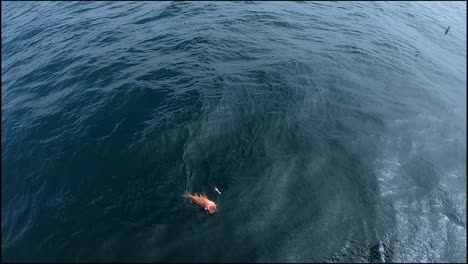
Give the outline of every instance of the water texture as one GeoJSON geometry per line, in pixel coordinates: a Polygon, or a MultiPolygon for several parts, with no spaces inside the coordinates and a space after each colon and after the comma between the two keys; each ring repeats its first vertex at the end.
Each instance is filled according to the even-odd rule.
{"type": "Polygon", "coordinates": [[[250,262],[466,262],[466,2],[81,2],[2,2],[1,206],[2,261],[81,262],[89,261],[250,262]],[[220,211],[209,217],[182,197],[183,191],[204,192],[219,204],[220,211]],[[212,190],[216,185],[223,194],[219,195],[212,190]]]}

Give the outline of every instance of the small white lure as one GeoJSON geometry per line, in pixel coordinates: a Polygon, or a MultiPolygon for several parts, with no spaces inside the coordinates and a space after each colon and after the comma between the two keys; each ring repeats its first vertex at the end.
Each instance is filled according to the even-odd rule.
{"type": "Polygon", "coordinates": [[[216,186],[215,188],[214,186],[214,190],[219,194],[221,194],[221,193],[216,186]]]}

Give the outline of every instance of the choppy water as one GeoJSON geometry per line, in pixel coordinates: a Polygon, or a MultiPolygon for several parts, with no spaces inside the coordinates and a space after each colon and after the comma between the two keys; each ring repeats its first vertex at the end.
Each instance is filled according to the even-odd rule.
{"type": "Polygon", "coordinates": [[[2,2],[2,261],[255,261],[466,262],[466,3],[460,2],[235,2],[2,2]],[[183,191],[205,192],[221,205],[217,215],[207,216],[181,197],[183,191]],[[215,185],[222,191],[222,196],[212,192],[215,185]]]}

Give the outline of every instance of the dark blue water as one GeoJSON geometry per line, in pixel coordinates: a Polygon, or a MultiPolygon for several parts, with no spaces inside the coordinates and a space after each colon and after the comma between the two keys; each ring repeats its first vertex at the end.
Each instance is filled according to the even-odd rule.
{"type": "Polygon", "coordinates": [[[466,262],[466,3],[462,2],[119,2],[2,2],[2,188],[2,261],[172,261],[197,262],[224,261],[431,262],[466,262]],[[219,204],[220,211],[212,217],[204,214],[181,196],[184,191],[204,192],[219,204]],[[212,190],[216,185],[223,194],[219,195],[212,190]]]}

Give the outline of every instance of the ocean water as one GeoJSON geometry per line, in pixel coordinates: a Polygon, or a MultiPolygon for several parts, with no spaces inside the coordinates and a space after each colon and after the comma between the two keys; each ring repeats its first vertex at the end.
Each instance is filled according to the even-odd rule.
{"type": "Polygon", "coordinates": [[[180,262],[466,262],[466,2],[244,2],[2,2],[1,175],[1,219],[2,261],[79,262],[97,261],[180,262]],[[210,217],[181,196],[185,190],[205,193],[219,204],[219,211],[210,217]],[[223,194],[212,191],[215,185],[223,194]]]}

